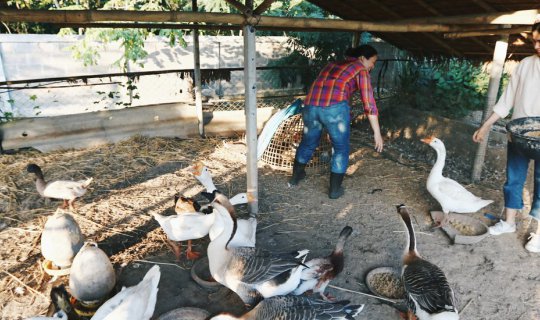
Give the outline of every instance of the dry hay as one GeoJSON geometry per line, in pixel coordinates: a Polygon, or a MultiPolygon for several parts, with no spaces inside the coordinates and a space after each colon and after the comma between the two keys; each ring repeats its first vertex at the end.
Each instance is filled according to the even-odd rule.
{"type": "MultiPolygon", "coordinates": [[[[29,150],[10,155],[3,155],[0,159],[0,221],[3,225],[0,231],[0,285],[5,293],[0,296],[0,319],[6,314],[43,314],[50,301],[42,292],[48,292],[51,286],[47,281],[51,278],[41,269],[40,234],[48,215],[54,212],[60,202],[41,198],[35,188],[34,175],[26,172],[26,165],[33,162],[41,166],[47,181],[62,180],[78,180],[90,177],[95,178],[86,195],[76,201],[76,212],[72,213],[87,238],[97,242],[117,267],[166,250],[164,233],[150,216],[152,212],[172,214],[173,197],[176,192],[195,194],[203,187],[183,169],[198,159],[207,159],[217,145],[224,145],[221,139],[206,139],[182,140],[137,136],[125,141],[82,150],[67,150],[45,153],[29,150]]],[[[206,240],[198,240],[193,242],[199,251],[206,240]]],[[[187,267],[184,261],[178,267],[187,267]]]]}

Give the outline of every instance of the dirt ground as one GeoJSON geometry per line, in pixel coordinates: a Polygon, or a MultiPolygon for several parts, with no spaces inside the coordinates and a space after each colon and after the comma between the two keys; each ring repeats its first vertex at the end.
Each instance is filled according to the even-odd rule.
{"type": "MultiPolygon", "coordinates": [[[[183,260],[177,263],[164,241],[164,233],[149,213],[173,214],[173,195],[178,192],[203,199],[198,193],[204,189],[184,168],[200,159],[211,169],[217,187],[230,196],[245,191],[245,146],[240,139],[183,140],[136,137],[127,141],[92,149],[42,153],[28,150],[0,157],[0,223],[4,224],[0,233],[0,319],[21,319],[31,315],[45,314],[50,303],[48,294],[52,285],[69,282],[66,276],[54,284],[47,283],[51,278],[41,271],[40,232],[47,218],[60,203],[40,198],[35,190],[33,176],[25,172],[26,164],[33,162],[43,166],[46,180],[94,178],[91,190],[80,200],[75,217],[87,238],[96,241],[109,256],[119,273],[117,287],[136,284],[154,263],[160,264],[162,274],[154,317],[176,308],[186,306],[204,308],[213,314],[223,311],[243,313],[242,303],[234,293],[224,288],[212,291],[201,287],[190,278],[189,271],[193,263],[183,260]]],[[[440,208],[426,190],[425,183],[435,156],[434,150],[416,141],[388,141],[382,155],[373,152],[371,137],[365,129],[354,129],[352,137],[350,173],[344,180],[346,194],[338,200],[328,199],[327,192],[329,172],[325,169],[310,169],[306,180],[298,188],[288,189],[286,183],[289,173],[272,169],[261,162],[259,172],[259,207],[257,245],[274,251],[289,251],[308,248],[312,257],[331,253],[341,228],[348,225],[355,229],[345,248],[345,269],[330,285],[358,292],[369,292],[364,280],[368,271],[379,266],[399,267],[406,240],[403,226],[396,212],[395,205],[403,203],[409,206],[414,217],[419,253],[443,269],[456,294],[463,319],[540,319],[540,255],[528,253],[524,248],[528,235],[537,226],[527,218],[520,219],[518,234],[489,237],[474,245],[454,245],[441,229],[430,230],[429,211],[440,208]]],[[[494,200],[493,204],[472,215],[487,224],[495,223],[482,215],[487,212],[500,216],[503,201],[501,191],[503,176],[488,172],[480,183],[468,185],[470,166],[459,161],[458,155],[449,154],[445,173],[465,185],[478,196],[494,200]]],[[[352,292],[328,288],[333,296],[366,306],[357,319],[400,319],[395,309],[376,299],[352,292]]],[[[196,250],[205,251],[208,239],[194,240],[196,250]]],[[[240,217],[247,215],[247,206],[238,206],[240,217]]]]}

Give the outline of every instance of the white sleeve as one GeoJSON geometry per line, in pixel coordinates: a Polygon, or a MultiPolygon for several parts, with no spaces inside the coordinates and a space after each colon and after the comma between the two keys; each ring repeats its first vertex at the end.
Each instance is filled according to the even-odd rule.
{"type": "Polygon", "coordinates": [[[516,97],[516,93],[520,83],[521,74],[522,66],[521,62],[514,71],[512,75],[509,83],[501,96],[498,101],[493,108],[493,112],[497,113],[501,118],[505,118],[510,112],[510,111],[514,106],[516,97]]]}

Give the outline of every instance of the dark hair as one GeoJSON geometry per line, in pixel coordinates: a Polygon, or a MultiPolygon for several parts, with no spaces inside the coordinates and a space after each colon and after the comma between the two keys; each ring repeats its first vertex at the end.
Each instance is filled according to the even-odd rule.
{"type": "Polygon", "coordinates": [[[370,45],[365,44],[354,48],[348,48],[345,53],[345,56],[350,57],[357,58],[361,56],[366,57],[364,58],[368,59],[378,54],[376,49],[370,45]]]}
{"type": "Polygon", "coordinates": [[[533,24],[531,32],[534,32],[535,31],[540,33],[540,22],[537,22],[533,24]]]}

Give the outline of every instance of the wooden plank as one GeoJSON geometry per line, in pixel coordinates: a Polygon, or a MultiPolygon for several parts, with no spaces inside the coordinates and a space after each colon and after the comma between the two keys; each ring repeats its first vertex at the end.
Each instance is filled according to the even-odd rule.
{"type": "MultiPolygon", "coordinates": [[[[192,105],[177,103],[148,106],[53,117],[33,118],[28,118],[2,124],[0,130],[1,144],[4,150],[32,147],[44,152],[68,148],[86,148],[119,141],[138,134],[153,137],[166,137],[189,138],[199,137],[196,111],[192,105]]],[[[205,113],[205,132],[207,136],[237,136],[245,132],[244,110],[237,111],[224,111],[205,113]]],[[[260,131],[274,112],[274,108],[257,108],[257,130],[260,131]]]]}

